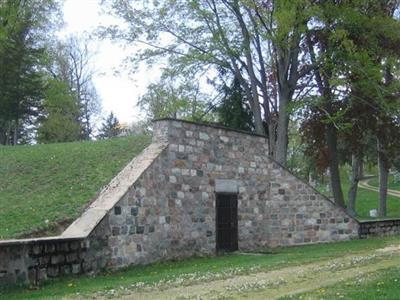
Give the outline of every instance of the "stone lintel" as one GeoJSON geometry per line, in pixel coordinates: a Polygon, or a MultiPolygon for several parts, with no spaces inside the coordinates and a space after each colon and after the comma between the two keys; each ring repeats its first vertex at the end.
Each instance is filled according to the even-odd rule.
{"type": "Polygon", "coordinates": [[[223,179],[216,179],[215,182],[215,192],[218,193],[238,193],[238,184],[237,180],[223,179]]]}

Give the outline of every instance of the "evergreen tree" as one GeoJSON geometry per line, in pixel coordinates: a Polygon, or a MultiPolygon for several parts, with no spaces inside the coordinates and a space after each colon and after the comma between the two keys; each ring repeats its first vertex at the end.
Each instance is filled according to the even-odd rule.
{"type": "Polygon", "coordinates": [[[121,126],[116,116],[115,116],[112,111],[103,121],[98,138],[103,139],[105,139],[115,137],[121,134],[121,126]]]}
{"type": "Polygon", "coordinates": [[[0,126],[0,144],[10,144],[14,145],[26,139],[21,134],[26,131],[24,127],[29,126],[37,115],[44,90],[43,77],[43,61],[46,50],[45,41],[50,39],[49,30],[53,24],[53,14],[59,9],[54,0],[40,0],[22,1],[6,0],[0,2],[0,126]]]}
{"type": "Polygon", "coordinates": [[[254,123],[253,123],[251,111],[245,100],[246,99],[245,94],[243,90],[240,85],[240,82],[235,78],[231,86],[223,86],[223,90],[225,95],[220,106],[216,110],[218,114],[219,122],[223,125],[232,128],[248,131],[254,131],[254,123]]]}

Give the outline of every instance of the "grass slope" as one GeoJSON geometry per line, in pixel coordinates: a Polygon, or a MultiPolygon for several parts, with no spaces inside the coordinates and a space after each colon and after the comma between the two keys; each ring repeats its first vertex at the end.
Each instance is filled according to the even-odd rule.
{"type": "Polygon", "coordinates": [[[57,222],[74,219],[79,216],[86,204],[92,200],[103,186],[107,184],[122,168],[128,162],[145,148],[150,142],[150,136],[136,136],[119,138],[101,141],[65,143],[45,145],[6,147],[0,147],[0,239],[23,236],[35,231],[48,229],[51,234],[57,222]]]}

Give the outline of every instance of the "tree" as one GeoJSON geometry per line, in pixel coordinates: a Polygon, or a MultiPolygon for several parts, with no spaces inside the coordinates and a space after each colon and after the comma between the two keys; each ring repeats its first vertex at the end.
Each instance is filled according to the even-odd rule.
{"type": "Polygon", "coordinates": [[[69,87],[67,83],[54,79],[50,79],[45,92],[45,96],[43,104],[43,114],[39,119],[38,135],[37,139],[39,143],[52,143],[76,141],[80,139],[79,105],[76,101],[76,98],[71,95],[69,91],[69,87]]]}
{"type": "Polygon", "coordinates": [[[91,60],[94,56],[89,49],[89,41],[87,37],[69,37],[63,42],[58,43],[53,47],[48,68],[53,77],[68,83],[71,94],[75,95],[76,99],[79,104],[80,114],[79,119],[81,126],[81,139],[86,140],[91,139],[93,132],[93,117],[99,113],[100,109],[100,100],[93,82],[93,76],[95,72],[91,64],[91,60]]]}
{"type": "Polygon", "coordinates": [[[232,128],[248,131],[254,131],[254,125],[250,108],[245,100],[246,96],[237,79],[234,79],[233,84],[229,86],[224,85],[223,88],[224,96],[220,105],[216,109],[218,116],[218,121],[223,125],[232,128]]]}
{"type": "Polygon", "coordinates": [[[6,1],[0,3],[0,82],[0,144],[17,144],[22,138],[21,133],[24,132],[24,127],[30,125],[37,114],[44,87],[43,80],[43,58],[46,51],[45,40],[50,38],[51,31],[55,23],[54,16],[58,11],[57,1],[47,0],[17,1],[6,1]]]}
{"type": "Polygon", "coordinates": [[[104,118],[102,125],[99,131],[98,138],[103,139],[105,139],[115,137],[121,134],[121,126],[118,120],[112,111],[106,118],[104,118]]]}
{"type": "MultiPolygon", "coordinates": [[[[393,95],[393,88],[383,86],[382,67],[384,61],[394,54],[393,43],[399,40],[398,29],[399,23],[383,12],[384,2],[368,1],[353,1],[351,2],[325,2],[321,5],[316,24],[307,40],[311,60],[319,67],[314,70],[315,81],[317,85],[319,95],[314,103],[319,114],[313,117],[325,126],[324,135],[325,142],[320,149],[326,146],[327,156],[331,178],[331,185],[335,200],[339,205],[344,206],[343,194],[340,182],[338,150],[338,136],[347,126],[346,113],[353,110],[359,113],[352,125],[357,125],[352,132],[353,136],[363,124],[378,137],[383,135],[376,133],[377,125],[376,120],[381,119],[379,111],[388,106],[387,96],[393,95]],[[361,105],[363,109],[356,108],[361,105]]],[[[359,146],[354,147],[355,138],[350,149],[354,154],[359,156],[362,152],[359,146]]],[[[395,111],[394,107],[388,110],[384,109],[385,112],[391,114],[395,111]]],[[[397,1],[386,1],[396,6],[398,5],[397,1]]]]}
{"type": "Polygon", "coordinates": [[[168,117],[173,118],[178,118],[190,120],[199,120],[203,118],[208,104],[204,96],[199,89],[199,83],[196,83],[195,79],[190,77],[190,75],[185,76],[181,74],[177,74],[171,70],[165,69],[161,77],[158,82],[152,83],[147,87],[147,92],[141,96],[138,102],[138,106],[145,112],[147,120],[151,120],[168,117]]]}
{"type": "Polygon", "coordinates": [[[216,69],[224,69],[228,81],[238,80],[246,96],[252,115],[255,131],[261,134],[267,134],[269,138],[269,150],[278,162],[285,164],[288,141],[288,123],[290,112],[289,105],[296,97],[300,96],[298,82],[307,75],[312,68],[301,46],[311,15],[313,1],[300,0],[290,1],[283,0],[267,1],[227,0],[155,1],[143,1],[137,4],[126,0],[113,0],[110,8],[114,14],[125,21],[127,26],[121,29],[116,26],[109,27],[105,32],[115,38],[125,40],[130,44],[135,43],[148,46],[131,59],[137,63],[145,60],[151,63],[156,59],[167,59],[168,65],[178,71],[189,70],[198,77],[213,74],[216,69]]]}

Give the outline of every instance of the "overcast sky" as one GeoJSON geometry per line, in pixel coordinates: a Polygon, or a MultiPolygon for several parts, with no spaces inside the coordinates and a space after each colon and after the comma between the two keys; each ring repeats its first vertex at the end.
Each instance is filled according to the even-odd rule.
{"type": "MultiPolygon", "coordinates": [[[[94,41],[93,45],[97,53],[94,62],[97,73],[94,79],[94,83],[100,96],[102,101],[103,115],[113,111],[121,122],[131,123],[143,117],[136,105],[138,97],[145,92],[146,88],[151,78],[156,78],[157,74],[147,71],[146,68],[141,68],[137,74],[129,76],[127,72],[119,67],[125,57],[129,54],[129,50],[124,50],[120,45],[114,44],[109,41],[94,41]],[[119,76],[114,74],[115,70],[122,71],[119,76]]],[[[93,31],[99,25],[106,25],[113,21],[110,17],[101,15],[97,0],[65,0],[63,12],[65,24],[62,35],[73,34],[80,34],[93,31]]]]}

